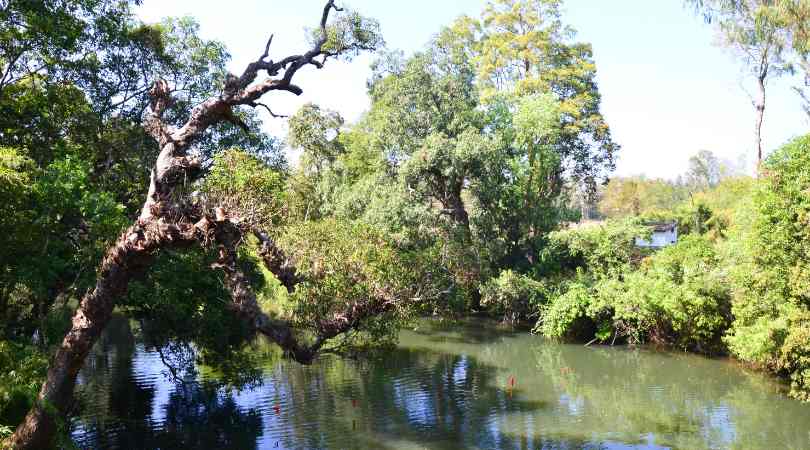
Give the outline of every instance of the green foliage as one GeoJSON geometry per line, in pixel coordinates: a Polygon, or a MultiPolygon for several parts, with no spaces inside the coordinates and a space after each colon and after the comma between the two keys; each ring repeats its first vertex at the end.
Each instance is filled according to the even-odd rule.
{"type": "Polygon", "coordinates": [[[0,59],[4,66],[4,75],[0,81],[0,93],[6,85],[14,84],[32,72],[45,72],[58,73],[71,72],[81,67],[82,61],[76,61],[71,57],[94,49],[99,40],[112,35],[118,30],[117,25],[128,18],[130,5],[136,2],[112,0],[44,0],[34,2],[20,1],[6,2],[0,10],[0,38],[3,44],[0,48],[0,59]]]}
{"type": "Polygon", "coordinates": [[[780,370],[788,374],[791,385],[791,394],[795,397],[804,401],[810,401],[810,313],[805,309],[799,309],[788,316],[789,330],[779,351],[780,356],[777,363],[780,370]]]}
{"type": "Polygon", "coordinates": [[[685,187],[660,179],[649,179],[642,177],[630,177],[626,178],[618,177],[612,179],[602,191],[599,206],[600,212],[607,218],[616,219],[627,217],[645,215],[665,211],[669,211],[688,198],[689,192],[685,187]]]}
{"type": "Polygon", "coordinates": [[[211,167],[200,189],[207,203],[222,207],[234,214],[244,223],[259,229],[268,229],[281,222],[286,215],[285,206],[285,182],[283,174],[243,151],[236,149],[230,149],[215,156],[211,167]]]}
{"type": "MultiPolygon", "coordinates": [[[[564,292],[552,298],[548,306],[541,310],[541,316],[535,327],[535,331],[552,338],[576,337],[580,335],[582,323],[587,321],[587,309],[593,292],[586,283],[574,281],[564,286],[564,292]]],[[[584,326],[589,329],[589,322],[584,326]]]]}
{"type": "Polygon", "coordinates": [[[539,332],[552,337],[571,337],[590,338],[582,335],[589,333],[602,342],[612,335],[635,344],[649,342],[707,353],[716,353],[723,350],[720,339],[730,322],[730,296],[727,288],[717,272],[718,258],[710,242],[698,236],[688,236],[678,243],[642,260],[632,244],[633,236],[639,236],[639,226],[630,224],[614,225],[609,229],[595,227],[564,232],[554,236],[557,245],[563,244],[569,260],[577,263],[577,273],[571,281],[563,281],[558,294],[543,311],[537,327],[539,332]]]}
{"type": "Polygon", "coordinates": [[[549,237],[550,244],[542,259],[551,266],[545,271],[557,269],[572,270],[583,267],[597,279],[608,278],[617,276],[627,269],[635,261],[639,260],[641,256],[640,250],[635,247],[635,239],[639,237],[644,238],[649,237],[650,232],[649,228],[633,220],[609,221],[602,225],[588,225],[552,233],[549,237]]]}
{"type": "Polygon", "coordinates": [[[723,350],[719,339],[730,323],[730,296],[724,281],[716,272],[718,261],[711,244],[703,238],[689,236],[683,239],[678,244],[666,248],[649,259],[641,270],[626,275],[622,281],[598,290],[602,309],[612,308],[614,324],[618,330],[636,342],[652,342],[705,353],[717,353],[723,350]]]}
{"type": "Polygon", "coordinates": [[[3,149],[0,153],[0,195],[9,194],[8,204],[15,206],[15,213],[0,222],[0,272],[0,329],[6,336],[31,335],[37,326],[41,327],[57,297],[70,295],[73,291],[86,288],[95,277],[94,271],[85,269],[94,267],[107,245],[122,229],[126,222],[123,206],[117,203],[111,194],[96,189],[89,177],[89,164],[70,158],[55,161],[42,170],[37,170],[32,161],[9,149],[3,149]]]}
{"type": "Polygon", "coordinates": [[[808,268],[810,200],[807,195],[810,177],[806,169],[809,160],[810,137],[806,136],[793,141],[771,155],[765,163],[765,170],[768,176],[761,180],[750,202],[740,209],[729,239],[727,252],[730,263],[730,274],[735,286],[733,309],[735,321],[726,340],[733,354],[745,361],[764,366],[791,377],[794,396],[805,398],[810,387],[807,383],[807,316],[810,305],[808,289],[810,285],[810,272],[808,268]]]}
{"type": "Polygon", "coordinates": [[[531,95],[520,98],[514,118],[514,124],[516,131],[516,142],[518,146],[530,148],[540,145],[548,145],[554,143],[559,132],[560,116],[560,107],[553,95],[545,93],[531,95]]]}
{"type": "MultiPolygon", "coordinates": [[[[491,0],[480,18],[462,17],[440,32],[424,50],[408,58],[399,53],[386,53],[375,63],[369,86],[371,109],[357,123],[348,127],[337,113],[308,103],[290,119],[289,145],[302,152],[300,168],[288,171],[275,139],[224,123],[196,144],[208,174],[183,192],[204,205],[223,207],[244,226],[271,234],[303,281],[289,294],[263,265],[250,238],[240,250],[239,265],[248,275],[265,313],[292,322],[304,339],[320,339],[348,322],[352,330],[333,345],[378,346],[394,343],[398,329],[417,313],[456,313],[480,310],[512,322],[537,318],[535,330],[549,337],[638,344],[649,343],[712,354],[726,352],[790,378],[795,396],[810,400],[810,212],[808,162],[810,137],[799,139],[772,155],[760,183],[744,177],[725,178],[720,162],[708,151],[694,156],[684,182],[617,177],[604,188],[600,208],[612,220],[597,226],[564,227],[577,216],[568,197],[574,190],[592,203],[597,183],[612,169],[617,147],[602,114],[591,45],[573,41],[574,32],[562,23],[560,0],[491,0]],[[636,248],[635,239],[649,237],[648,220],[676,220],[681,242],[656,252],[636,248]]],[[[178,99],[165,114],[170,125],[180,124],[192,105],[222,89],[230,56],[221,42],[202,39],[192,18],[168,19],[150,26],[134,21],[127,2],[64,0],[10,3],[0,17],[25,26],[0,23],[0,59],[13,74],[0,80],[0,201],[15,213],[0,216],[0,436],[21,419],[43,376],[48,347],[57,341],[73,300],[91,286],[102,251],[137,212],[156,146],[140,127],[148,87],[157,76],[169,79],[178,99]],[[23,345],[35,334],[42,348],[23,345]],[[23,51],[20,62],[10,62],[14,49],[23,51]],[[20,69],[45,64],[30,74],[20,69]]],[[[240,386],[258,378],[258,348],[243,323],[228,308],[229,294],[210,267],[211,250],[161,253],[151,273],[133,283],[119,309],[139,321],[149,346],[167,353],[170,366],[198,363],[224,383],[240,386]]],[[[383,45],[378,23],[349,10],[334,13],[323,37],[319,28],[308,36],[330,55],[348,58],[383,45]]],[[[250,129],[260,127],[255,112],[235,110],[250,129]]]]}
{"type": "Polygon", "coordinates": [[[795,140],[772,155],[763,168],[767,176],[756,182],[743,177],[721,179],[716,186],[707,185],[688,202],[664,211],[648,213],[643,217],[675,219],[679,222],[680,241],[643,259],[626,244],[639,230],[628,229],[626,234],[599,232],[612,225],[552,233],[542,272],[551,278],[563,274],[547,306],[542,308],[537,330],[549,336],[588,339],[593,336],[602,342],[613,337],[633,343],[651,342],[710,354],[728,352],[744,361],[783,375],[790,380],[793,397],[808,399],[808,299],[808,222],[810,203],[806,194],[810,181],[807,173],[809,136],[795,140]]]}
{"type": "Polygon", "coordinates": [[[324,110],[316,105],[308,103],[289,119],[289,131],[288,142],[291,147],[302,150],[300,161],[300,167],[306,171],[313,171],[320,174],[344,152],[344,148],[340,140],[340,129],[343,124],[343,119],[337,112],[324,110]]]}
{"type": "Polygon", "coordinates": [[[514,323],[518,321],[531,318],[547,299],[548,292],[544,283],[536,281],[525,275],[517,273],[507,269],[501,272],[498,277],[490,280],[481,287],[481,293],[482,297],[481,304],[489,314],[502,317],[504,321],[514,323]]]}
{"type": "Polygon", "coordinates": [[[278,243],[295,265],[297,272],[305,281],[297,286],[290,298],[294,323],[303,330],[310,330],[315,334],[330,322],[345,320],[337,315],[347,310],[361,310],[377,311],[353,327],[353,333],[360,336],[365,344],[382,345],[396,340],[397,325],[407,318],[407,307],[412,294],[411,289],[417,281],[408,269],[407,259],[394,248],[387,239],[370,227],[363,225],[354,225],[328,219],[323,221],[297,224],[286,228],[278,243]]]}
{"type": "Polygon", "coordinates": [[[595,79],[596,68],[590,44],[573,42],[574,31],[561,22],[561,0],[495,0],[488,3],[480,21],[473,22],[472,29],[480,30],[475,35],[475,60],[483,98],[487,101],[504,92],[519,96],[534,94],[553,94],[559,103],[562,126],[556,148],[564,166],[573,168],[574,178],[595,188],[595,182],[603,178],[613,165],[613,155],[619,148],[611,139],[609,128],[599,110],[601,100],[595,79]]]}
{"type": "Polygon", "coordinates": [[[326,26],[326,37],[323,36],[323,31],[319,28],[310,31],[310,41],[313,45],[321,39],[325,38],[322,50],[332,55],[345,59],[350,59],[365,50],[373,51],[385,46],[380,29],[379,21],[362,15],[355,10],[345,9],[335,12],[326,26]]]}
{"type": "Polygon", "coordinates": [[[45,375],[47,367],[47,358],[41,351],[29,345],[22,345],[0,339],[0,438],[9,433],[10,429],[20,422],[32,404],[35,399],[45,375]]]}

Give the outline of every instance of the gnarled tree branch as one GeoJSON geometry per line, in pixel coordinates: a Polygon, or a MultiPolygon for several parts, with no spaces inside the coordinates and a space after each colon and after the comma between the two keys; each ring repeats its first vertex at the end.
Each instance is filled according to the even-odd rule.
{"type": "Polygon", "coordinates": [[[189,149],[213,124],[234,120],[233,108],[240,106],[259,106],[261,97],[271,91],[280,90],[300,95],[303,90],[291,82],[299,69],[309,64],[321,67],[325,59],[338,54],[322,50],[328,36],[326,26],[331,10],[341,11],[329,0],[325,5],[320,22],[321,36],[309,51],[301,55],[292,55],[275,62],[268,60],[272,36],[268,41],[260,58],[248,66],[240,77],[229,76],[222,94],[210,98],[194,108],[185,123],[177,129],[167,125],[163,119],[164,112],[172,106],[171,88],[165,80],[157,80],[151,90],[150,110],[144,120],[144,128],[159,144],[160,150],[151,172],[149,190],[138,220],[128,229],[108,251],[100,267],[95,289],[84,296],[73,318],[72,326],[55,355],[36,402],[16,431],[3,445],[15,449],[51,448],[57,422],[65,417],[70,405],[77,375],[87,355],[109,320],[116,302],[126,291],[130,280],[147,270],[160,250],[187,246],[197,243],[216,243],[221,250],[217,265],[225,274],[225,283],[232,292],[234,310],[300,362],[309,362],[323,343],[321,337],[311,347],[299,344],[288,324],[271,319],[261,312],[245,277],[235,264],[238,229],[235,225],[215,214],[206,214],[197,208],[184,208],[172,203],[172,196],[185,182],[194,180],[200,172],[201,161],[188,155],[189,149]],[[256,83],[259,71],[265,71],[270,78],[256,83]]]}

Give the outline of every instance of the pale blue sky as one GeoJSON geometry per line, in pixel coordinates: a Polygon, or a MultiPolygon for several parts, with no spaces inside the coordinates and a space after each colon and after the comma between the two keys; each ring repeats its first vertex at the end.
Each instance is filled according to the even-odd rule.
{"type": "MultiPolygon", "coordinates": [[[[750,166],[753,162],[753,109],[744,88],[752,90],[751,80],[742,78],[740,65],[724,50],[713,45],[716,33],[679,0],[566,0],[565,21],[579,31],[578,39],[592,43],[597,66],[599,87],[603,97],[602,109],[617,141],[622,147],[617,166],[618,175],[643,174],[648,176],[673,178],[686,169],[688,157],[701,149],[711,150],[721,157],[735,162],[744,154],[750,166]]],[[[305,49],[303,27],[316,25],[324,0],[231,0],[224,2],[193,0],[145,0],[138,13],[145,21],[155,21],[165,16],[191,15],[199,20],[203,37],[224,41],[233,56],[232,69],[235,73],[260,54],[270,33],[276,33],[270,54],[278,56],[305,49]]],[[[388,46],[410,52],[419,50],[439,28],[461,14],[478,15],[486,0],[351,0],[352,7],[379,20],[388,46]]],[[[300,98],[280,92],[267,99],[276,113],[293,113],[303,102],[312,101],[339,111],[349,120],[354,120],[369,106],[365,87],[370,59],[367,55],[349,63],[330,63],[321,71],[309,68],[298,81],[306,92],[300,98]]],[[[764,147],[769,151],[793,137],[808,132],[808,121],[790,87],[796,80],[781,79],[771,82],[764,129],[764,147]]],[[[264,116],[270,131],[281,137],[286,133],[285,121],[264,116]]]]}

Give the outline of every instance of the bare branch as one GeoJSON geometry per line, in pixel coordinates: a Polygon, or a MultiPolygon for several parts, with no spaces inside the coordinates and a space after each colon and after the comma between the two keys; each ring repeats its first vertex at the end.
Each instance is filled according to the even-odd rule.
{"type": "Polygon", "coordinates": [[[262,107],[267,110],[270,115],[274,118],[287,118],[290,116],[286,115],[280,115],[273,112],[269,107],[269,106],[263,103],[259,102],[252,102],[248,105],[255,108],[258,107],[262,107]]]}
{"type": "Polygon", "coordinates": [[[264,53],[262,55],[259,59],[259,60],[263,60],[269,56],[269,50],[274,36],[275,35],[271,34],[265,47],[264,53]]]}

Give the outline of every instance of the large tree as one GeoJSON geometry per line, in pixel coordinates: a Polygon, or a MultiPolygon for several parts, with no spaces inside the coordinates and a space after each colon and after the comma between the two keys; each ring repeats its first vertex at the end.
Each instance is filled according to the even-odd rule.
{"type": "MultiPolygon", "coordinates": [[[[130,281],[147,270],[158,252],[171,248],[180,249],[199,244],[215,247],[217,257],[213,266],[222,272],[224,284],[232,296],[231,308],[254,329],[270,338],[298,361],[308,362],[326,340],[350,329],[365,317],[376,313],[378,308],[391,308],[389,302],[373,303],[365,308],[353,303],[348,310],[338,312],[318,326],[316,338],[310,345],[298,340],[290,324],[269,318],[259,307],[246,276],[237,264],[237,249],[250,225],[240,220],[239,211],[230,211],[215,203],[195,200],[184,188],[186,182],[200,178],[207,155],[194,150],[194,144],[203,141],[213,126],[230,122],[246,128],[235,111],[239,107],[260,107],[262,97],[274,90],[300,94],[303,90],[293,82],[297,72],[307,66],[321,67],[330,58],[375,48],[381,41],[376,23],[353,12],[340,9],[330,0],[326,4],[318,27],[313,30],[308,51],[275,60],[269,58],[271,39],[257,60],[249,64],[241,75],[226,75],[219,91],[189,111],[185,120],[172,120],[172,107],[176,105],[172,86],[164,79],[156,80],[149,92],[151,98],[144,122],[145,131],[158,143],[159,151],[151,172],[147,195],[136,220],[107,251],[98,271],[96,286],[83,297],[74,315],[71,328],[51,361],[46,378],[35,405],[6,444],[13,448],[43,448],[49,446],[59,422],[67,413],[78,373],[86,356],[110,318],[116,303],[126,291],[130,281]],[[329,21],[332,10],[340,13],[329,21]]],[[[270,267],[280,268],[288,266],[275,260],[284,258],[270,239],[262,239],[270,267]]]]}
{"type": "Polygon", "coordinates": [[[722,44],[734,52],[744,65],[745,73],[755,80],[757,91],[751,98],[755,109],[754,144],[757,154],[757,168],[761,165],[763,159],[762,136],[762,128],[765,115],[767,86],[768,81],[793,70],[787,59],[789,44],[779,16],[773,8],[774,2],[770,0],[687,0],[702,10],[706,19],[716,23],[722,39],[722,44]]]}
{"type": "MultiPolygon", "coordinates": [[[[0,318],[0,338],[23,340],[36,332],[45,346],[61,338],[58,332],[43,332],[43,325],[55,312],[51,305],[61,305],[90,288],[95,280],[94,268],[107,246],[125,226],[126,220],[137,216],[151,168],[158,153],[158,145],[139,124],[148,103],[146,91],[157,75],[168,77],[175,87],[173,108],[165,114],[169,122],[180,123],[180,116],[225,78],[228,55],[221,43],[197,38],[197,25],[190,18],[165,20],[153,26],[135,22],[124,4],[103,21],[102,32],[86,25],[92,33],[78,48],[66,46],[50,57],[47,69],[19,74],[0,93],[0,145],[27,162],[9,168],[29,181],[14,202],[17,220],[0,222],[0,232],[9,243],[0,254],[0,318]]],[[[252,131],[247,135],[239,125],[228,123],[215,125],[194,147],[203,155],[210,155],[218,148],[237,146],[278,166],[280,152],[274,140],[258,130],[256,116],[250,108],[237,113],[252,131]]],[[[0,35],[0,48],[14,48],[15,33],[0,35]]],[[[33,60],[45,50],[30,47],[28,58],[33,60]]],[[[42,32],[63,33],[63,29],[55,25],[42,32]]],[[[9,11],[22,6],[10,3],[9,11]]]]}
{"type": "Polygon", "coordinates": [[[601,98],[596,81],[596,69],[591,44],[574,41],[575,30],[563,24],[561,17],[562,0],[494,0],[488,3],[481,20],[472,22],[476,65],[484,99],[507,95],[552,94],[560,104],[562,120],[557,147],[565,175],[594,189],[613,167],[613,157],[620,147],[612,141],[609,127],[600,111],[601,98]]]}

